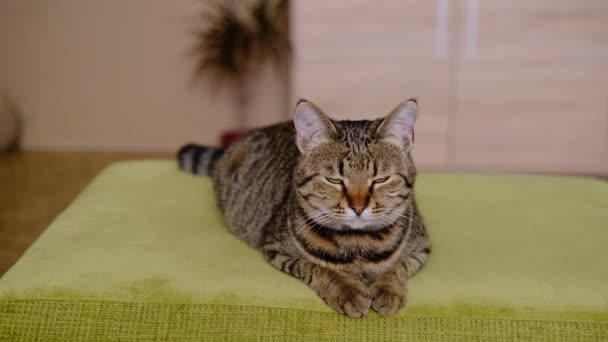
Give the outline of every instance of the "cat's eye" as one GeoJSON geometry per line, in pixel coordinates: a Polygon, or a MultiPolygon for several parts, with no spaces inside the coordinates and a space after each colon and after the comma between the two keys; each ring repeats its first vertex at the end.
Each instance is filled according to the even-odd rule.
{"type": "Polygon", "coordinates": [[[343,181],[341,179],[335,178],[325,177],[325,179],[329,182],[333,184],[339,184],[339,185],[343,184],[343,181]]]}
{"type": "Polygon", "coordinates": [[[373,182],[375,184],[379,184],[387,182],[389,180],[390,176],[385,176],[387,177],[377,178],[379,179],[374,179],[373,182]]]}

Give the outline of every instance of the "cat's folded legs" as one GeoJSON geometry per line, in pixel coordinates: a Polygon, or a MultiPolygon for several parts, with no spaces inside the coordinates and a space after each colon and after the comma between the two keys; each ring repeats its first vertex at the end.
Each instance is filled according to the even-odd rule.
{"type": "Polygon", "coordinates": [[[366,284],[349,275],[331,270],[312,263],[303,258],[294,257],[281,254],[275,250],[265,250],[265,254],[270,263],[278,269],[299,279],[308,285],[312,289],[333,309],[352,318],[360,318],[366,316],[372,303],[372,297],[366,284]]]}
{"type": "Polygon", "coordinates": [[[371,307],[377,312],[384,316],[392,315],[405,306],[407,299],[407,272],[404,263],[400,262],[391,270],[383,274],[370,285],[370,289],[373,299],[371,307]]]}
{"type": "Polygon", "coordinates": [[[431,249],[427,247],[419,251],[404,258],[395,265],[392,269],[383,274],[370,284],[370,291],[373,297],[373,301],[371,306],[375,311],[384,316],[392,315],[405,306],[407,299],[407,283],[410,278],[422,268],[427,259],[431,249]]]}

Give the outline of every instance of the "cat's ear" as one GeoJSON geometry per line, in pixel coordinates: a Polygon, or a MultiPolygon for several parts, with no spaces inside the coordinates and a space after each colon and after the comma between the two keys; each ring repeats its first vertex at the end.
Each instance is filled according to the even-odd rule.
{"type": "Polygon", "coordinates": [[[329,117],[323,113],[321,109],[313,103],[304,99],[300,99],[296,106],[294,117],[294,123],[297,134],[296,141],[298,147],[301,152],[305,153],[322,143],[330,139],[336,134],[336,129],[329,117]]]}
{"type": "Polygon", "coordinates": [[[414,138],[414,127],[418,114],[418,107],[416,99],[410,99],[398,105],[391,113],[386,116],[378,127],[377,132],[378,136],[386,141],[398,146],[407,152],[410,151],[413,146],[414,138]]]}

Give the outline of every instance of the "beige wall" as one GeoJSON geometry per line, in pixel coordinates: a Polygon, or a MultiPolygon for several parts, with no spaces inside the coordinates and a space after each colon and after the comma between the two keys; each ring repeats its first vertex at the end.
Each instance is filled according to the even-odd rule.
{"type": "MultiPolygon", "coordinates": [[[[187,140],[215,145],[221,132],[235,126],[236,110],[231,92],[217,88],[210,82],[196,86],[189,84],[192,61],[188,54],[200,4],[198,0],[167,1],[161,0],[0,0],[0,87],[16,100],[25,116],[24,148],[29,149],[55,149],[172,150],[187,140]]],[[[251,122],[256,125],[277,121],[287,117],[281,97],[285,87],[269,67],[255,81],[253,102],[250,108],[251,122]]]]}
{"type": "Polygon", "coordinates": [[[309,0],[293,2],[294,93],[314,101],[337,119],[373,118],[384,115],[397,103],[410,96],[418,96],[420,109],[414,154],[417,165],[426,170],[528,172],[608,175],[608,1],[535,0],[431,1],[407,0],[382,0],[382,6],[367,0],[309,0]]]}

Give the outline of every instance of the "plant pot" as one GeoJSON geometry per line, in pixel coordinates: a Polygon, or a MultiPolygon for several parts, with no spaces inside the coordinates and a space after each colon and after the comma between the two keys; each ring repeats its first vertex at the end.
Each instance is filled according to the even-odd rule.
{"type": "Polygon", "coordinates": [[[220,146],[224,149],[228,147],[233,143],[237,141],[244,136],[247,132],[247,130],[241,129],[233,129],[235,130],[230,130],[226,131],[221,135],[220,140],[220,146]]]}

